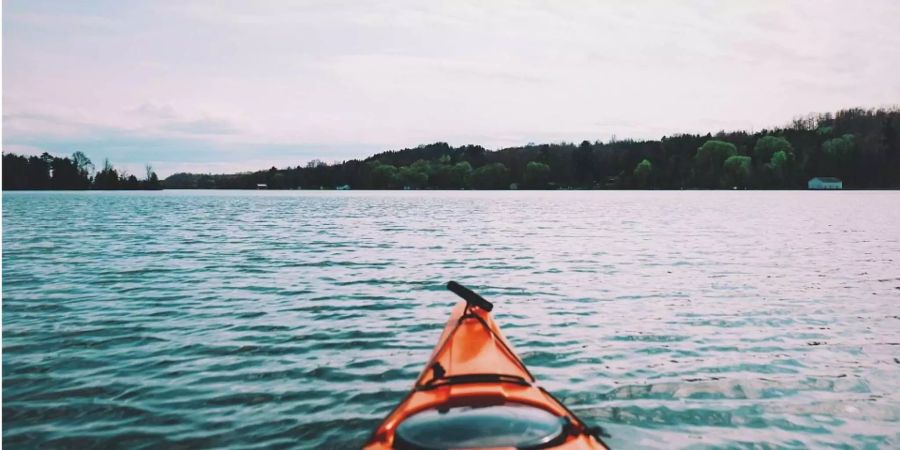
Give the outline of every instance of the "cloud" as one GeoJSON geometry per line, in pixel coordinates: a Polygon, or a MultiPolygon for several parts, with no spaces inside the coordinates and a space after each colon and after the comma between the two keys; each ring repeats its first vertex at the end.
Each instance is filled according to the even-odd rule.
{"type": "Polygon", "coordinates": [[[182,134],[193,135],[212,136],[235,135],[241,132],[239,126],[232,120],[220,117],[205,115],[201,117],[188,117],[178,112],[170,105],[162,105],[151,103],[144,103],[130,110],[131,112],[148,120],[143,127],[153,129],[159,135],[163,135],[167,132],[174,132],[176,136],[182,134]]]}
{"type": "Polygon", "coordinates": [[[4,114],[3,119],[5,142],[12,142],[31,139],[101,139],[106,136],[112,137],[126,135],[137,137],[170,139],[185,138],[224,138],[240,134],[240,129],[233,121],[223,118],[204,115],[199,117],[189,117],[179,114],[169,106],[156,106],[149,104],[143,104],[124,112],[113,119],[101,117],[86,117],[78,111],[58,111],[24,112],[4,114]]]}
{"type": "Polygon", "coordinates": [[[174,119],[176,116],[174,109],[168,105],[158,105],[151,103],[144,103],[129,111],[132,113],[152,118],[166,120],[174,119]]]}
{"type": "Polygon", "coordinates": [[[93,125],[81,121],[76,117],[64,118],[48,112],[25,112],[3,113],[4,146],[10,141],[14,142],[21,137],[36,136],[69,137],[69,138],[82,137],[90,134],[89,130],[93,125]]]}
{"type": "Polygon", "coordinates": [[[454,144],[477,143],[493,148],[536,141],[658,137],[663,134],[779,125],[802,113],[900,102],[900,34],[893,19],[900,15],[898,2],[874,0],[860,8],[843,2],[555,2],[519,1],[428,3],[401,0],[372,3],[348,2],[71,2],[61,1],[11,1],[4,4],[4,149],[15,145],[55,149],[74,147],[135,165],[151,158],[164,164],[248,164],[298,163],[311,156],[333,159],[442,140],[454,144]]]}
{"type": "Polygon", "coordinates": [[[202,118],[194,120],[170,122],[163,127],[166,130],[189,134],[202,135],[227,135],[238,133],[238,128],[229,121],[223,119],[207,118],[202,118]]]}

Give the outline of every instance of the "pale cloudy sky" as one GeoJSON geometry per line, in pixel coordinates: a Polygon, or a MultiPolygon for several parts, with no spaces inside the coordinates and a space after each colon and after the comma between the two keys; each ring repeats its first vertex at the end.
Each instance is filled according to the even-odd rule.
{"type": "Polygon", "coordinates": [[[761,128],[784,124],[797,115],[851,107],[900,104],[900,1],[881,1],[413,1],[73,1],[8,0],[3,2],[3,151],[67,153],[80,149],[98,162],[105,157],[137,174],[148,161],[164,176],[182,170],[216,172],[296,165],[317,157],[331,162],[439,140],[456,145],[472,143],[492,148],[536,142],[659,137],[669,133],[761,128]]]}

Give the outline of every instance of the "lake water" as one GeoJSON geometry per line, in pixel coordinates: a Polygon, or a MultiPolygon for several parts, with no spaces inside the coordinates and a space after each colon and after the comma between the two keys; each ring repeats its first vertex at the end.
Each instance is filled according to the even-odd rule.
{"type": "Polygon", "coordinates": [[[456,298],[442,287],[450,279],[469,285],[494,302],[498,323],[538,380],[586,421],[604,426],[612,436],[608,443],[620,448],[731,446],[877,448],[900,448],[900,192],[266,192],[168,191],[161,192],[3,193],[3,443],[10,447],[356,448],[408,390],[429,355],[456,298]]]}

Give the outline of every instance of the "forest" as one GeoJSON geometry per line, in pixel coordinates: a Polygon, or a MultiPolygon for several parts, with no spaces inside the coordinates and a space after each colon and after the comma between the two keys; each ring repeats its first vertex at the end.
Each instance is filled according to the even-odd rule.
{"type": "Polygon", "coordinates": [[[70,157],[59,157],[44,153],[39,156],[23,156],[11,153],[3,153],[2,190],[85,190],[89,189],[108,190],[157,190],[162,188],[159,178],[150,165],[146,165],[146,173],[144,179],[138,179],[135,175],[116,170],[107,159],[102,168],[95,172],[94,164],[84,153],[77,151],[70,157]]]}
{"type": "Polygon", "coordinates": [[[846,189],[900,189],[900,107],[876,109],[850,109],[801,117],[782,127],[751,132],[736,131],[702,135],[681,134],[654,140],[618,140],[571,143],[531,144],[492,151],[478,145],[451,146],[442,142],[380,153],[367,158],[331,163],[314,160],[300,166],[232,174],[204,174],[178,173],[158,182],[150,170],[144,182],[115,172],[107,162],[103,170],[91,176],[78,153],[68,158],[4,156],[3,189],[108,189],[127,186],[158,186],[170,189],[254,189],[263,184],[269,189],[692,189],[804,189],[809,178],[818,176],[839,177],[846,189]]]}
{"type": "Polygon", "coordinates": [[[555,143],[506,148],[493,151],[477,145],[454,147],[442,142],[382,153],[361,160],[357,159],[331,164],[316,160],[301,166],[225,175],[179,173],[162,181],[165,188],[204,188],[251,189],[263,183],[270,189],[332,189],[340,187],[355,189],[730,189],[805,189],[808,179],[818,176],[839,177],[845,188],[869,189],[900,188],[900,108],[888,109],[851,109],[802,117],[783,127],[750,132],[740,131],[701,135],[682,134],[655,140],[614,140],[607,142],[555,143]]]}

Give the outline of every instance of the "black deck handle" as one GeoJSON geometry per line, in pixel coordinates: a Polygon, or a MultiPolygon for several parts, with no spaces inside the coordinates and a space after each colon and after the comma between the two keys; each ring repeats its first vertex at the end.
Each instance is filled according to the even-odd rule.
{"type": "Polygon", "coordinates": [[[466,301],[470,305],[478,306],[480,308],[488,312],[491,312],[493,308],[493,304],[486,300],[478,294],[454,281],[449,281],[447,284],[447,289],[454,293],[466,301]]]}

